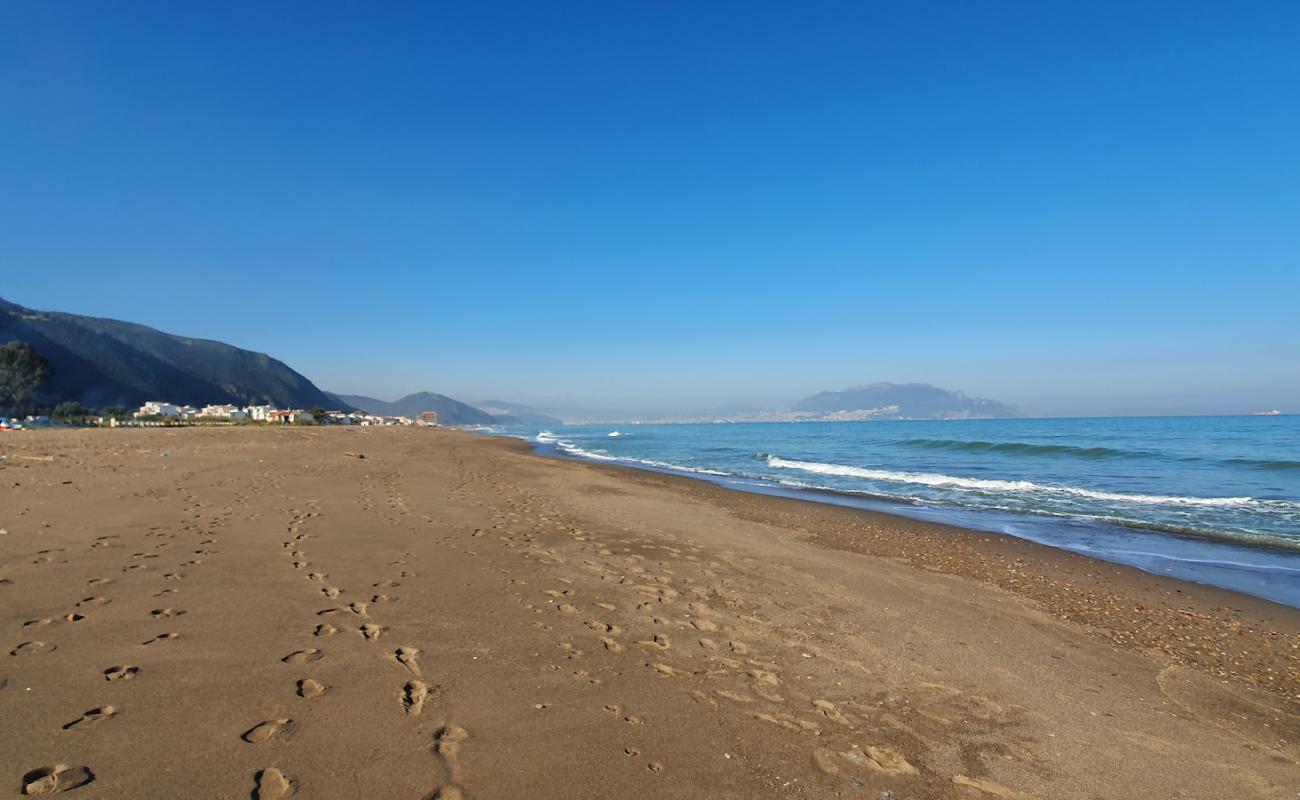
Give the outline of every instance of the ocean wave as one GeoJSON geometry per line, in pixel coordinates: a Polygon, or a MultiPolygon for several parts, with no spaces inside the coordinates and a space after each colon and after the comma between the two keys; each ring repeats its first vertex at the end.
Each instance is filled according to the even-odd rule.
{"type": "Polygon", "coordinates": [[[1246,466],[1264,470],[1300,470],[1300,461],[1282,460],[1266,460],[1254,459],[1235,458],[1226,460],[1222,463],[1237,465],[1246,466]]]}
{"type": "Polygon", "coordinates": [[[1209,498],[1168,495],[1149,495],[1099,491],[1075,487],[1047,485],[1024,481],[970,478],[933,473],[904,472],[784,459],[774,455],[767,455],[768,466],[826,475],[860,478],[868,480],[970,490],[1010,493],[1035,493],[1073,496],[1105,501],[1146,505],[1220,507],[1243,507],[1259,504],[1277,505],[1281,507],[1296,505],[1283,501],[1258,501],[1250,497],[1219,497],[1209,498]]]}
{"type": "MultiPolygon", "coordinates": [[[[1185,524],[1174,524],[1147,519],[1120,516],[1102,513],[1097,514],[1018,505],[993,503],[973,505],[939,498],[921,499],[901,493],[892,493],[887,490],[855,490],[781,477],[773,479],[776,484],[795,489],[832,493],[911,505],[935,505],[1034,517],[1046,517],[1102,523],[1128,529],[1177,535],[1248,546],[1260,546],[1292,551],[1300,551],[1300,540],[1276,534],[1236,528],[1228,529],[1185,524]]],[[[1003,530],[1019,537],[1024,534],[1003,530]]],[[[1104,547],[1097,552],[1110,552],[1104,547]]]]}
{"type": "Polygon", "coordinates": [[[907,446],[931,449],[960,450],[974,452],[990,452],[1035,455],[1068,455],[1087,458],[1128,458],[1149,457],[1155,454],[1143,451],[1133,451],[1103,447],[1083,447],[1054,444],[1039,444],[1019,442],[994,442],[978,440],[920,439],[902,439],[899,443],[907,446]]]}
{"type": "Polygon", "coordinates": [[[542,431],[535,438],[539,443],[548,444],[569,455],[603,461],[643,465],[660,469],[726,477],[731,476],[733,473],[701,467],[695,467],[648,459],[643,459],[627,456],[614,456],[603,450],[589,450],[567,440],[560,438],[550,431],[542,431]]]}
{"type": "MultiPolygon", "coordinates": [[[[917,448],[960,451],[976,453],[1002,453],[1016,455],[1047,456],[1062,455],[1092,459],[1129,458],[1161,458],[1161,453],[1142,450],[1129,450],[1097,446],[1087,447],[1059,444],[1042,444],[1022,442],[996,442],[980,440],[965,440],[913,438],[900,440],[896,444],[917,448]]],[[[1242,466],[1264,470],[1300,470],[1300,461],[1239,458],[1231,458],[1216,462],[1227,465],[1242,466]]],[[[1189,457],[1178,460],[1198,462],[1210,460],[1196,457],[1189,457]]]]}

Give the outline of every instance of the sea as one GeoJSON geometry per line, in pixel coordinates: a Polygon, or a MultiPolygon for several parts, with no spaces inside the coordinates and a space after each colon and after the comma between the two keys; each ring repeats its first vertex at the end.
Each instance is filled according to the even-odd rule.
{"type": "Polygon", "coordinates": [[[1005,534],[1160,574],[1225,588],[1300,608],[1300,415],[1271,416],[679,424],[609,424],[490,427],[482,432],[523,438],[547,455],[591,460],[689,476],[736,489],[868,509],[910,518],[1005,534]]]}

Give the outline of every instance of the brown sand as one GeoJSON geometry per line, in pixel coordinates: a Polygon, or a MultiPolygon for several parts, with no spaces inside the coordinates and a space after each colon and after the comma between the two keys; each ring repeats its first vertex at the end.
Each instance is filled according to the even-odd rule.
{"type": "Polygon", "coordinates": [[[797,501],[741,494],[678,478],[533,456],[523,445],[445,430],[287,429],[80,431],[4,434],[0,447],[0,617],[0,797],[67,789],[74,797],[535,798],[699,797],[1028,798],[1294,798],[1300,790],[1300,612],[1240,596],[1163,579],[1008,539],[797,501]]]}

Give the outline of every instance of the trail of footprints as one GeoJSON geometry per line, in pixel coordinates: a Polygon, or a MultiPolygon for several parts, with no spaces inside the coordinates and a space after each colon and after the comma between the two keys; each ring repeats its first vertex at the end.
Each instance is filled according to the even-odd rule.
{"type": "MultiPolygon", "coordinates": [[[[902,753],[885,746],[848,746],[848,735],[865,715],[840,699],[810,697],[783,678],[777,648],[806,650],[804,657],[831,664],[839,674],[868,675],[872,670],[779,632],[769,619],[772,609],[745,606],[729,588],[746,565],[703,560],[705,551],[691,543],[648,544],[642,533],[596,537],[552,508],[547,499],[494,479],[492,474],[469,474],[464,468],[450,498],[481,507],[491,522],[463,538],[445,537],[439,543],[474,556],[478,547],[496,545],[513,551],[524,561],[528,577],[546,582],[542,589],[508,573],[503,579],[522,610],[536,617],[535,626],[566,631],[558,645],[571,665],[583,664],[588,652],[625,658],[635,653],[657,679],[682,681],[684,694],[705,709],[736,714],[801,735],[817,734],[811,756],[816,767],[828,775],[849,775],[859,768],[883,775],[906,776],[918,772],[902,753]],[[577,559],[576,569],[598,582],[592,597],[549,568],[577,559]],[[493,503],[475,500],[465,487],[487,485],[493,492],[493,503]],[[556,537],[569,542],[559,547],[547,543],[556,537]]],[[[407,556],[391,564],[400,574],[375,584],[368,601],[355,600],[323,610],[307,627],[317,645],[283,654],[283,663],[306,670],[325,657],[326,646],[368,646],[395,667],[394,712],[416,718],[438,701],[441,689],[424,675],[418,648],[402,643],[378,617],[407,572],[407,556]]],[[[220,554],[213,533],[231,512],[206,513],[204,504],[183,493],[188,517],[175,533],[155,526],[145,536],[155,540],[153,551],[129,554],[122,573],[159,573],[159,597],[174,594],[190,572],[220,554]],[[184,533],[196,537],[199,546],[181,554],[169,572],[152,565],[162,556],[184,549],[176,539],[184,533]]],[[[310,562],[305,527],[320,512],[318,503],[307,502],[308,510],[292,510],[283,551],[290,566],[329,601],[349,594],[310,562]]],[[[430,746],[445,781],[430,797],[455,800],[464,796],[460,751],[469,739],[468,731],[447,721],[437,729],[430,746]]],[[[91,579],[88,593],[58,615],[26,622],[24,631],[71,631],[93,623],[96,610],[111,602],[111,578],[91,579]]],[[[83,786],[96,780],[90,767],[54,763],[31,770],[22,777],[25,794],[44,794],[83,786]]],[[[289,743],[301,723],[286,713],[232,733],[252,747],[289,743]]],[[[253,797],[286,798],[299,791],[295,778],[270,765],[252,776],[253,797]]],[[[124,705],[103,704],[62,725],[68,735],[91,735],[109,727],[124,705]]],[[[56,651],[58,635],[43,633],[13,646],[11,657],[40,658],[56,651]]],[[[297,703],[327,698],[331,688],[309,674],[293,683],[297,703]]],[[[107,685],[148,679],[135,664],[104,666],[100,678],[107,685]]],[[[636,741],[620,745],[623,756],[639,761],[651,774],[666,770],[664,762],[644,753],[636,741]]],[[[390,525],[406,524],[412,513],[399,493],[385,489],[390,525]]],[[[615,702],[602,708],[630,732],[645,721],[615,702]]],[[[571,670],[574,677],[595,688],[603,685],[600,666],[571,670]]],[[[184,620],[185,610],[160,603],[149,615],[158,620],[184,620]]],[[[156,647],[182,639],[181,633],[165,630],[139,645],[156,647]]],[[[118,536],[105,536],[90,546],[108,552],[126,548],[118,536]]],[[[38,555],[47,561],[67,557],[52,550],[38,555]]],[[[362,507],[376,511],[379,504],[363,494],[362,507]]],[[[912,739],[921,748],[925,738],[918,732],[912,739]]],[[[972,707],[972,718],[989,711],[972,707]]]]}
{"type": "MultiPolygon", "coordinates": [[[[566,630],[558,645],[570,664],[580,664],[588,651],[579,643],[584,636],[593,636],[591,651],[622,657],[639,653],[642,665],[660,679],[681,681],[688,698],[708,711],[734,714],[802,736],[812,736],[811,761],[820,772],[861,788],[865,785],[856,776],[909,777],[919,772],[901,752],[885,745],[858,745],[870,711],[850,711],[865,705],[862,699],[813,697],[798,682],[788,683],[780,664],[823,673],[817,685],[842,686],[844,677],[868,677],[877,671],[813,643],[805,630],[773,624],[772,615],[786,609],[746,605],[734,591],[735,577],[762,565],[705,560],[705,550],[691,542],[679,546],[669,534],[658,534],[665,544],[649,543],[640,524],[623,538],[592,535],[551,507],[550,500],[481,474],[473,481],[490,485],[494,504],[476,503],[490,514],[490,528],[473,530],[468,539],[498,544],[517,553],[544,588],[532,589],[523,578],[506,576],[505,582],[522,609],[538,616],[533,624],[544,631],[566,630]],[[578,568],[599,581],[596,598],[585,598],[568,579],[547,568],[571,560],[570,548],[545,544],[557,537],[567,537],[580,553],[578,568]]],[[[919,727],[888,713],[887,718],[914,750],[925,750],[927,738],[919,727]]],[[[598,664],[594,670],[572,669],[572,676],[597,687],[605,674],[619,680],[621,669],[603,670],[598,664]]],[[[635,743],[622,748],[628,758],[641,759],[648,771],[657,774],[666,768],[662,761],[646,758],[635,743]]],[[[603,709],[625,724],[641,725],[641,718],[612,702],[603,709]]],[[[891,693],[881,688],[876,706],[896,703],[891,693]]],[[[445,536],[442,546],[463,549],[454,539],[445,536]]],[[[981,705],[981,698],[969,698],[972,709],[981,705]]]]}
{"type": "MultiPolygon", "coordinates": [[[[352,629],[363,646],[371,646],[390,633],[390,629],[372,617],[372,609],[396,601],[388,592],[402,584],[396,579],[378,581],[372,587],[375,591],[367,602],[358,600],[320,610],[316,616],[330,621],[319,621],[309,626],[312,638],[346,643],[347,639],[338,639],[339,634],[352,629]]],[[[304,528],[312,518],[321,514],[318,503],[310,501],[307,511],[293,510],[288,527],[289,538],[282,547],[293,569],[304,573],[305,580],[327,599],[336,600],[348,593],[346,589],[331,584],[329,574],[314,568],[305,547],[311,536],[304,528]]],[[[397,704],[405,716],[418,716],[441,695],[441,686],[427,682],[420,664],[420,649],[407,645],[399,645],[389,650],[388,658],[405,672],[406,678],[395,692],[397,704]]],[[[461,744],[469,734],[460,726],[445,724],[435,731],[432,751],[441,767],[445,782],[428,797],[455,800],[464,797],[459,754],[461,744]]],[[[271,745],[290,742],[300,723],[291,716],[260,721],[239,735],[244,742],[254,745],[271,745]]],[[[267,767],[254,776],[253,796],[260,798],[284,798],[295,794],[299,787],[296,780],[275,767],[267,767]]],[[[307,667],[325,658],[324,646],[299,649],[284,655],[280,661],[291,666],[307,667]]],[[[312,702],[327,695],[331,688],[314,677],[302,677],[296,681],[296,697],[312,702]]],[[[408,576],[409,553],[389,565],[400,568],[398,577],[408,576]]],[[[397,508],[401,514],[409,513],[399,495],[389,491],[390,507],[397,508]]]]}
{"type": "MultiPolygon", "coordinates": [[[[187,533],[200,537],[199,547],[187,555],[212,555],[217,541],[212,534],[231,513],[227,510],[213,515],[202,524],[204,504],[196,500],[192,494],[181,488],[182,511],[190,516],[177,526],[178,531],[165,531],[162,526],[151,526],[144,534],[144,539],[154,539],[153,552],[133,552],[119,571],[125,575],[154,572],[152,562],[163,557],[166,550],[173,545],[180,534],[187,533]]],[[[23,795],[36,796],[65,792],[92,784],[98,777],[90,766],[57,763],[31,769],[22,776],[20,790],[23,795]]],[[[59,615],[57,620],[46,618],[28,620],[23,625],[24,630],[53,630],[54,625],[67,626],[59,631],[79,629],[82,624],[92,624],[95,612],[112,603],[112,597],[90,593],[72,603],[72,609],[59,615]]],[[[115,704],[105,704],[86,711],[61,726],[66,735],[91,736],[122,712],[123,708],[115,704]]],[[[99,675],[101,684],[122,684],[136,680],[143,674],[140,666],[129,664],[118,664],[101,668],[99,675]]],[[[58,650],[58,644],[32,639],[17,644],[9,651],[12,657],[44,657],[58,650]]],[[[90,545],[91,550],[114,550],[126,548],[121,535],[112,534],[97,537],[90,545]]],[[[164,607],[147,612],[152,619],[165,620],[178,618],[186,613],[183,609],[164,607]]],[[[38,553],[38,563],[66,562],[66,550],[45,550],[38,553]]],[[[138,645],[151,646],[181,638],[179,632],[163,631],[138,645]]],[[[87,589],[102,590],[114,583],[114,578],[96,577],[87,581],[87,589]]],[[[174,582],[183,579],[184,575],[177,570],[162,574],[163,581],[174,582]]],[[[197,567],[203,563],[202,558],[188,558],[177,567],[197,567]]],[[[161,587],[155,597],[176,593],[176,588],[161,587]]]]}

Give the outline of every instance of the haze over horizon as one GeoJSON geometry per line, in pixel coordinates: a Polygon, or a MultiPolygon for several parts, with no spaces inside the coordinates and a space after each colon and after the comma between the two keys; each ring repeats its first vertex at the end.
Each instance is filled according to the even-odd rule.
{"type": "Polygon", "coordinates": [[[941,20],[925,8],[833,4],[798,10],[738,5],[657,4],[651,7],[393,4],[363,10],[290,3],[267,6],[141,4],[133,15],[105,6],[12,3],[0,8],[0,101],[17,125],[0,126],[0,260],[7,278],[0,296],[29,307],[120,319],[270,353],[330,391],[390,398],[426,389],[470,402],[492,399],[656,415],[735,404],[780,409],[813,392],[878,381],[925,382],[1048,415],[1300,412],[1300,75],[1300,5],[1279,3],[1189,8],[1184,4],[946,7],[941,20]]]}

